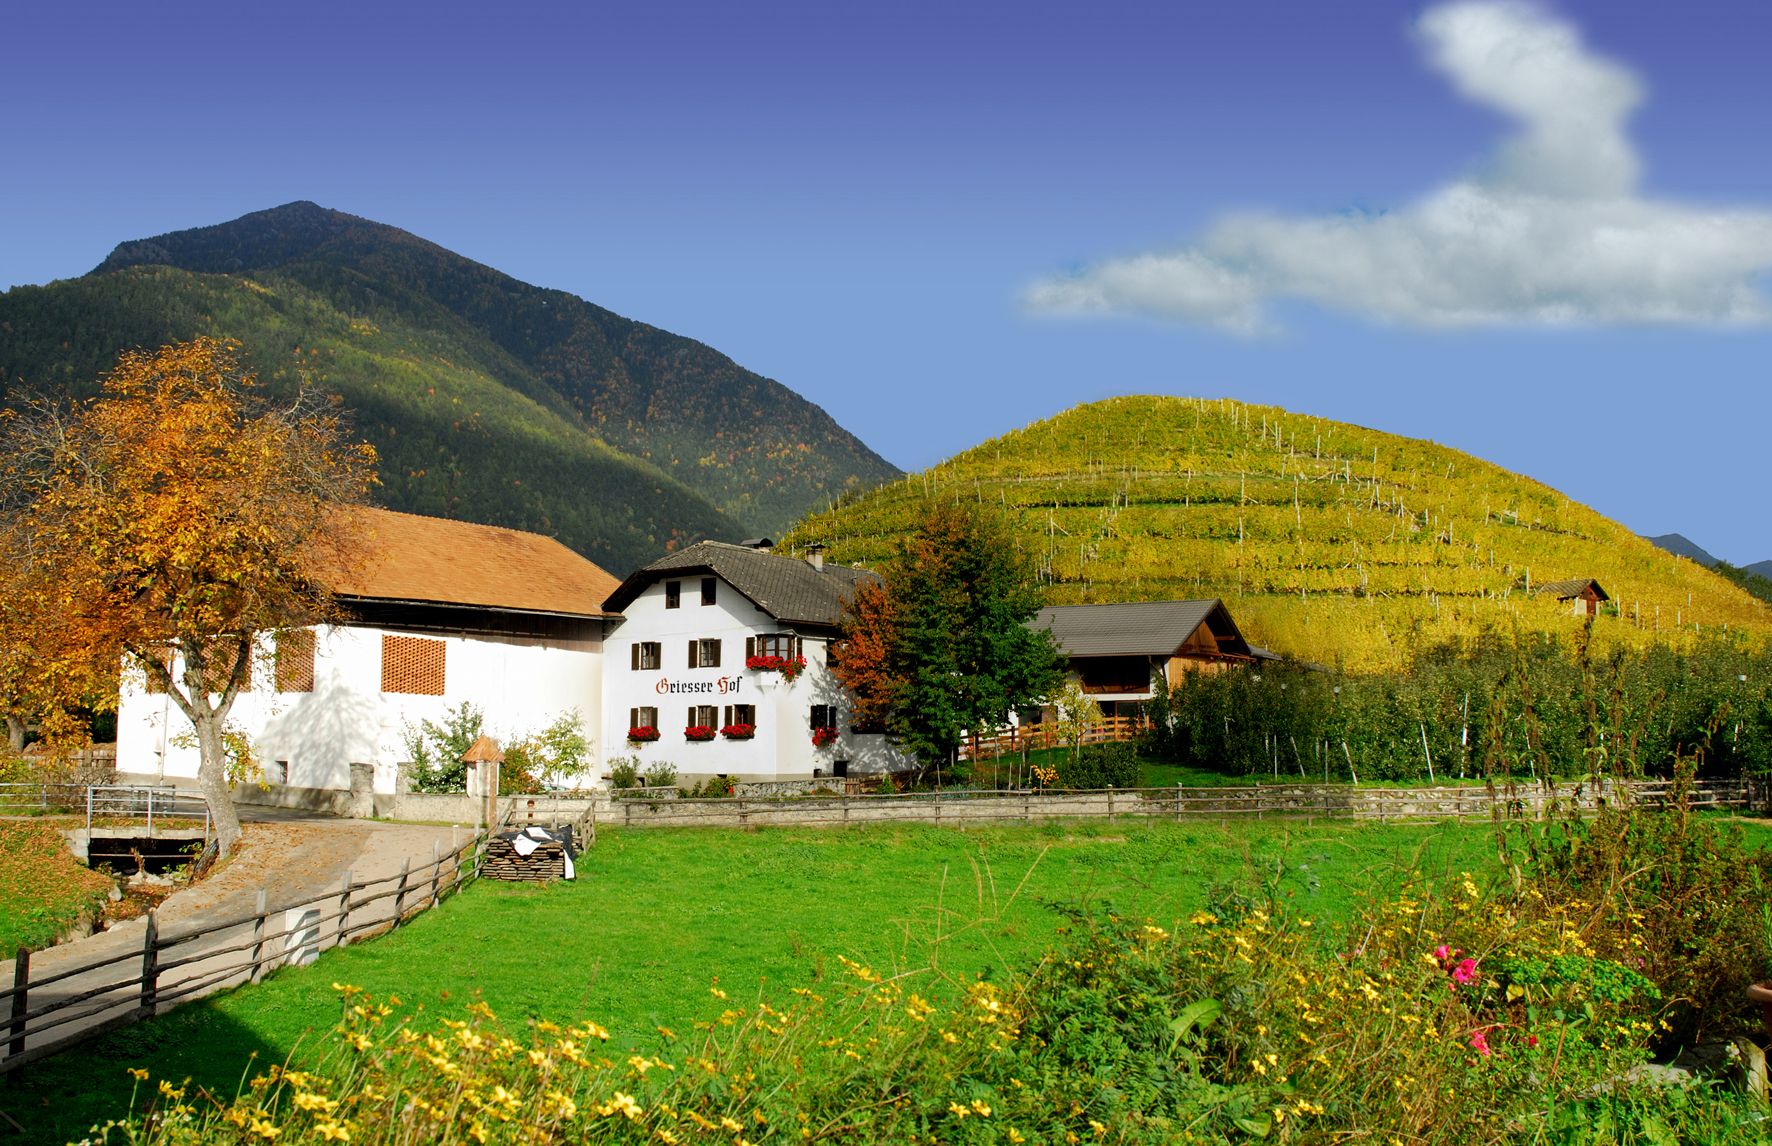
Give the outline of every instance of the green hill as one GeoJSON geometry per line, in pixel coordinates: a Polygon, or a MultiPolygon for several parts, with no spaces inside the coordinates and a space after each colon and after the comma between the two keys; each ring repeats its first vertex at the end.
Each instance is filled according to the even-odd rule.
{"type": "Polygon", "coordinates": [[[210,334],[238,339],[267,383],[288,388],[302,375],[341,395],[382,455],[383,501],[393,508],[533,529],[553,535],[619,572],[693,538],[777,531],[808,509],[898,473],[815,405],[699,343],[616,315],[570,295],[530,286],[395,228],[300,202],[216,226],[122,244],[91,275],[0,294],[0,382],[10,403],[24,390],[85,394],[120,350],[210,334]]]}
{"type": "Polygon", "coordinates": [[[928,498],[975,498],[1011,511],[1038,563],[1046,597],[1054,603],[1223,596],[1250,640],[1302,658],[1362,670],[1391,667],[1424,644],[1489,628],[1564,631],[1578,624],[1565,607],[1526,589],[1576,576],[1597,578],[1617,605],[1597,625],[1602,640],[1635,643],[1726,627],[1760,637],[1772,631],[1772,610],[1734,585],[1543,485],[1445,446],[1230,400],[1128,397],[1088,404],[989,441],[932,468],[804,519],[783,543],[828,542],[835,560],[875,562],[885,558],[928,498]]]}

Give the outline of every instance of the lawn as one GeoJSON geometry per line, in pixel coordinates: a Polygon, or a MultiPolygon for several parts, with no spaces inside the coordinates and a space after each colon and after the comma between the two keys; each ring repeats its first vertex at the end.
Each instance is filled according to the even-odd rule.
{"type": "Polygon", "coordinates": [[[612,1031],[612,1045],[645,1047],[657,1042],[661,1025],[684,1032],[727,1006],[709,991],[716,983],[734,1002],[763,993],[772,997],[835,972],[837,956],[920,975],[926,994],[941,976],[998,975],[1046,950],[1064,919],[1051,904],[1088,904],[1167,925],[1204,905],[1215,882],[1269,883],[1321,921],[1346,919],[1369,889],[1386,896],[1412,881],[1493,869],[1495,852],[1487,825],[1195,821],[1127,824],[1082,822],[963,831],[919,825],[887,825],[848,830],[608,830],[581,863],[578,882],[544,887],[483,882],[391,937],[328,954],[311,968],[284,970],[260,985],[220,995],[25,1069],[0,1090],[0,1108],[23,1125],[30,1141],[65,1141],[128,1103],[130,1065],[232,1094],[249,1059],[280,1062],[337,1020],[339,1008],[331,983],[344,981],[444,1016],[480,997],[505,1020],[593,1018],[612,1031]]]}
{"type": "Polygon", "coordinates": [[[19,819],[0,821],[0,958],[11,959],[22,946],[35,950],[48,945],[69,928],[84,911],[101,905],[115,882],[75,860],[58,824],[19,819]]]}
{"type": "Polygon", "coordinates": [[[581,863],[578,882],[544,887],[482,883],[392,937],[328,954],[314,967],[282,971],[261,985],[206,1000],[22,1071],[0,1094],[0,1105],[38,1140],[76,1138],[128,1100],[125,1066],[142,1065],[231,1093],[249,1054],[278,1061],[338,1018],[334,980],[448,1014],[478,996],[504,1017],[595,1018],[623,1045],[655,1042],[659,1025],[686,1030],[724,1005],[709,992],[715,981],[733,997],[785,991],[830,973],[839,954],[885,969],[924,969],[923,976],[995,974],[1046,949],[1063,920],[1050,903],[1088,904],[1169,923],[1203,905],[1214,882],[1269,880],[1324,919],[1344,916],[1367,886],[1392,887],[1411,876],[1480,869],[1492,854],[1486,827],[1269,823],[1060,824],[962,831],[915,824],[845,831],[608,830],[581,863]]]}

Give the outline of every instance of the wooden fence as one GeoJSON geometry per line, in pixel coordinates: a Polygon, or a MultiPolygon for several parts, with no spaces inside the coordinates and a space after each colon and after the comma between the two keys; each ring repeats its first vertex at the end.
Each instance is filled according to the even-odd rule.
{"type": "MultiPolygon", "coordinates": [[[[1054,722],[1047,721],[1037,724],[1010,727],[997,735],[971,737],[961,747],[958,754],[961,760],[994,758],[1059,747],[1071,747],[1070,742],[1062,739],[1054,722]]],[[[1083,732],[1080,743],[1086,745],[1135,739],[1150,729],[1150,721],[1144,717],[1115,716],[1102,718],[1100,722],[1083,732]]]]}
{"type": "MultiPolygon", "coordinates": [[[[871,795],[832,793],[800,797],[632,799],[592,803],[593,822],[623,827],[685,827],[842,826],[889,822],[921,822],[962,826],[1069,818],[1142,819],[1302,817],[1381,821],[1481,817],[1539,818],[1560,805],[1592,809],[1603,803],[1663,804],[1670,798],[1672,784],[1666,781],[1378,788],[1343,785],[1279,785],[1083,790],[957,791],[871,795]]],[[[1699,784],[1691,795],[1694,807],[1722,809],[1765,806],[1771,794],[1762,783],[1722,781],[1699,784]]]]}
{"type": "MultiPolygon", "coordinates": [[[[256,981],[280,966],[310,963],[322,951],[384,934],[456,892],[478,875],[484,835],[480,835],[415,871],[405,862],[399,874],[359,883],[347,872],[336,890],[272,910],[261,890],[253,912],[171,936],[161,933],[157,912],[148,912],[140,942],[116,942],[113,954],[66,967],[56,965],[72,955],[73,948],[51,948],[37,954],[37,969],[31,952],[21,950],[15,958],[12,988],[0,991],[0,1022],[6,1029],[0,1074],[114,1028],[140,1021],[197,997],[233,985],[256,981]]],[[[95,939],[124,939],[115,930],[95,939]]]]}

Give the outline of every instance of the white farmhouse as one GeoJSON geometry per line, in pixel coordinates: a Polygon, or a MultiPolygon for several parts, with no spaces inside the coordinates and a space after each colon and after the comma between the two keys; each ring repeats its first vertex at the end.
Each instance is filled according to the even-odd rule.
{"type": "MultiPolygon", "coordinates": [[[[538,730],[569,711],[578,713],[595,761],[603,757],[603,646],[608,617],[602,603],[618,585],[615,577],[556,541],[526,532],[372,509],[350,510],[371,560],[354,574],[317,574],[335,592],[347,616],[345,622],[290,631],[260,644],[249,683],[230,713],[230,724],[251,737],[272,783],[307,789],[350,789],[353,767],[372,770],[375,792],[395,791],[398,765],[410,758],[402,731],[423,719],[437,720],[465,700],[483,709],[489,732],[502,738],[538,730]]],[[[123,689],[118,716],[118,770],[165,781],[195,777],[199,758],[186,720],[167,696],[146,690],[139,680],[123,689]]]]}
{"type": "Polygon", "coordinates": [[[607,640],[604,724],[613,757],[623,736],[643,765],[670,762],[684,783],[719,776],[745,781],[801,779],[907,769],[914,761],[890,745],[882,731],[856,729],[849,719],[847,697],[828,667],[829,645],[837,633],[845,598],[860,583],[877,575],[857,569],[823,564],[821,550],[804,559],[771,553],[767,539],[739,545],[703,541],[653,562],[631,575],[603,604],[608,612],[622,614],[607,640]]]}

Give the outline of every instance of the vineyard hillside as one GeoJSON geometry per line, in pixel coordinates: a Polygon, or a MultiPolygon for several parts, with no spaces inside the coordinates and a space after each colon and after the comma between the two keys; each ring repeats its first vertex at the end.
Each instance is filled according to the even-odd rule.
{"type": "Polygon", "coordinates": [[[927,470],[807,517],[783,540],[788,547],[824,541],[834,560],[875,563],[885,560],[928,500],[965,498],[998,504],[1016,520],[1051,604],[1222,596],[1251,641],[1299,658],[1367,672],[1396,667],[1417,648],[1448,638],[1522,630],[1571,633],[1580,625],[1566,606],[1528,590],[1556,580],[1595,577],[1612,596],[1595,627],[1601,645],[1673,641],[1723,629],[1757,643],[1772,631],[1772,610],[1736,585],[1534,480],[1441,445],[1233,400],[1129,396],[1084,405],[992,440],[927,470]]]}

